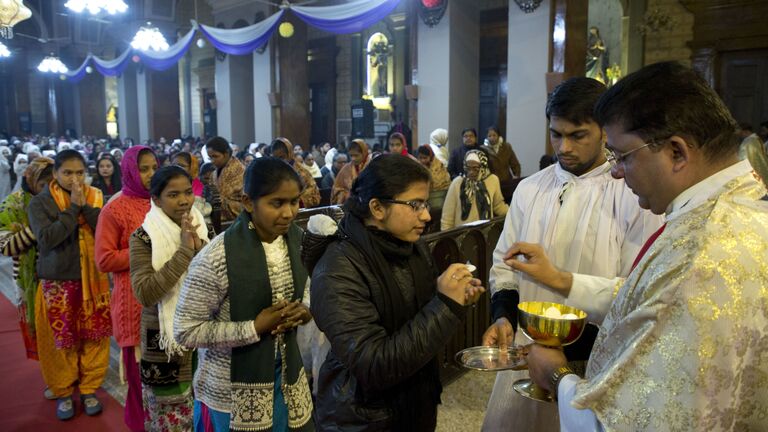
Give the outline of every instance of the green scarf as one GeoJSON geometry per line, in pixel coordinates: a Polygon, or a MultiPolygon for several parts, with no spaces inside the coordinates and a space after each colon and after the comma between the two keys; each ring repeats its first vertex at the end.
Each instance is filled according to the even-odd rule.
{"type": "MultiPolygon", "coordinates": [[[[315,430],[311,421],[312,402],[296,339],[296,329],[275,337],[270,334],[262,334],[258,343],[232,349],[231,364],[232,399],[231,430],[262,430],[272,422],[272,410],[276,352],[276,346],[280,349],[282,364],[282,391],[288,408],[289,426],[291,430],[315,430]]],[[[253,321],[262,310],[272,305],[272,293],[264,250],[257,232],[249,228],[251,216],[244,210],[224,234],[224,241],[230,301],[230,316],[232,321],[253,321]]],[[[286,236],[294,285],[292,300],[302,300],[307,274],[300,260],[300,247],[303,231],[293,223],[286,236]]]]}

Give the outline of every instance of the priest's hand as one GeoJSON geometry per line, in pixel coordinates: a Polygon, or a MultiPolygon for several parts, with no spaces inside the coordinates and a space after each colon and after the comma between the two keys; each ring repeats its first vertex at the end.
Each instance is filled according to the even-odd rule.
{"type": "Polygon", "coordinates": [[[502,317],[496,320],[485,332],[482,339],[482,344],[485,346],[498,346],[500,350],[504,351],[509,346],[513,344],[514,336],[514,332],[513,327],[507,318],[502,317]]]}
{"type": "Polygon", "coordinates": [[[556,370],[567,365],[567,360],[561,348],[552,348],[534,343],[528,346],[528,353],[526,358],[530,376],[536,385],[552,393],[556,390],[552,388],[551,378],[556,370]]]}
{"type": "Polygon", "coordinates": [[[503,259],[505,263],[514,269],[523,272],[538,282],[545,285],[563,295],[568,297],[573,281],[573,275],[568,272],[561,271],[552,264],[543,248],[538,244],[521,242],[517,242],[508,250],[503,259]],[[525,262],[519,258],[521,257],[525,258],[525,262]]]}

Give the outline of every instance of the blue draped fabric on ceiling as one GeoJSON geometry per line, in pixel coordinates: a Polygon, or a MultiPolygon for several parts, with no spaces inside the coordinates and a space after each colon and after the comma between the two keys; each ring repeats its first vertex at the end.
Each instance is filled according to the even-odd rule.
{"type": "Polygon", "coordinates": [[[78,82],[84,78],[87,67],[91,62],[98,72],[106,76],[116,76],[122,73],[128,65],[133,55],[138,56],[146,67],[160,71],[168,69],[177,63],[190,47],[198,31],[219,51],[234,55],[246,55],[265,45],[278,26],[286,10],[290,10],[309,25],[334,34],[343,34],[359,32],[383,19],[397,7],[401,0],[352,0],[346,3],[330,6],[281,6],[281,10],[266,19],[247,27],[235,29],[222,29],[195,23],[190,31],[166,51],[160,52],[146,52],[128,48],[117,58],[110,60],[104,60],[89,54],[79,68],[63,75],[71,82],[78,82]]]}
{"type": "Polygon", "coordinates": [[[228,54],[237,55],[246,55],[265,45],[278,25],[285,11],[281,10],[266,19],[247,27],[235,29],[222,29],[201,24],[199,27],[201,32],[211,43],[218,50],[228,54]]]}

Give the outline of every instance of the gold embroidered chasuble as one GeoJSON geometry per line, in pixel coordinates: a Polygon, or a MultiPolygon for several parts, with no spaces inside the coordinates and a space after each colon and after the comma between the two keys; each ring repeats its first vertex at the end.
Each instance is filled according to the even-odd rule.
{"type": "Polygon", "coordinates": [[[601,328],[588,365],[586,378],[578,384],[572,406],[581,409],[591,409],[606,430],[707,431],[730,430],[746,431],[768,430],[768,203],[760,200],[767,190],[749,174],[741,174],[728,182],[704,202],[672,220],[621,288],[601,328]]]}

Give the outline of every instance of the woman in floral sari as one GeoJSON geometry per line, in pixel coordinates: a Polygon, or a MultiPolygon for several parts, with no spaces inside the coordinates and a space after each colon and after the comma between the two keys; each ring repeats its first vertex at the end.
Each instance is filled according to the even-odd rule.
{"type": "Polygon", "coordinates": [[[221,202],[221,222],[226,223],[230,222],[237,218],[242,209],[241,199],[243,188],[243,178],[245,169],[242,163],[234,156],[227,140],[221,137],[213,137],[206,142],[205,148],[213,164],[216,168],[215,177],[215,183],[219,190],[221,202]]]}

